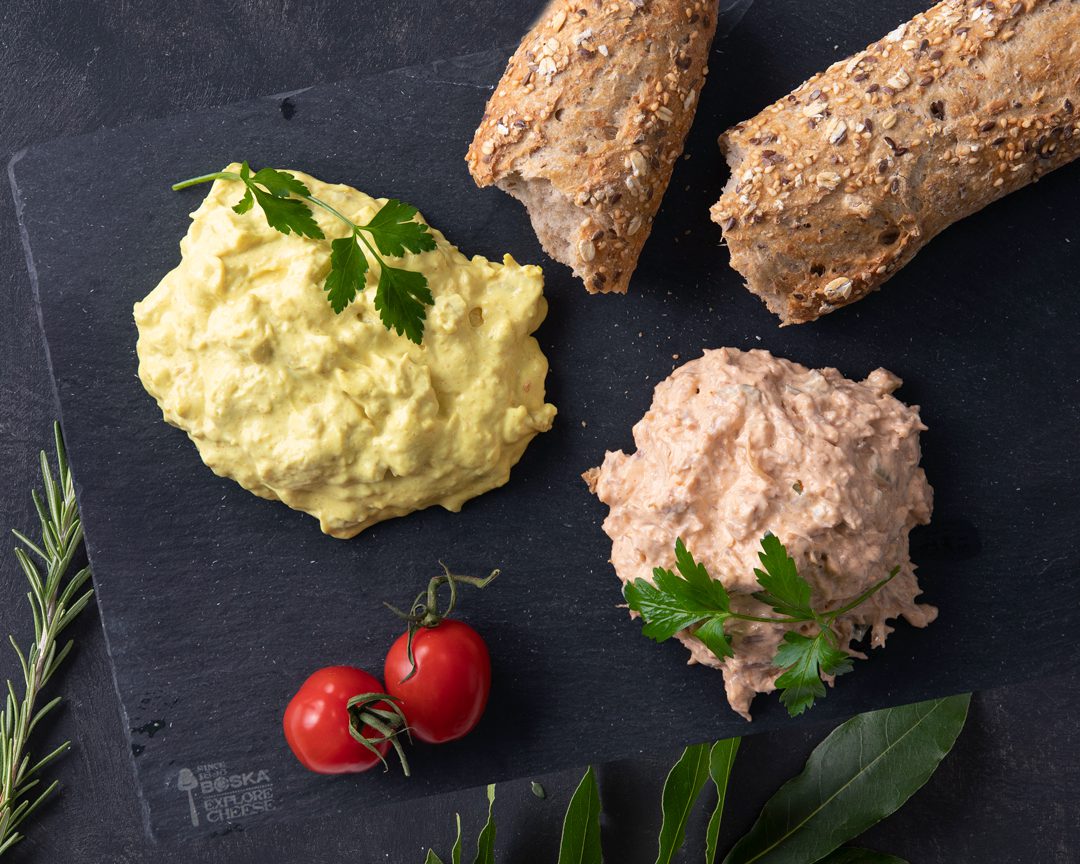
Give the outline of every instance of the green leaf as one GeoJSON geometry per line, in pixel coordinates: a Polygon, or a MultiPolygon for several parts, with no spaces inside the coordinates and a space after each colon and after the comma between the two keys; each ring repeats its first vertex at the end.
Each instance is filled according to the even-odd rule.
{"type": "Polygon", "coordinates": [[[687,549],[681,538],[677,538],[675,546],[676,566],[680,574],[689,582],[693,584],[708,584],[712,581],[704,565],[698,563],[687,549]]]}
{"type": "Polygon", "coordinates": [[[719,832],[726,800],[726,794],[732,768],[740,743],[740,738],[731,738],[718,741],[712,746],[709,756],[709,775],[717,789],[718,797],[717,803],[708,823],[706,835],[706,864],[715,864],[719,832]]]}
{"type": "Polygon", "coordinates": [[[723,619],[730,613],[730,597],[721,582],[711,579],[705,567],[694,560],[680,538],[675,547],[677,568],[680,575],[659,566],[653,570],[654,585],[643,579],[628,583],[623,588],[624,597],[632,610],[639,612],[644,620],[643,634],[658,642],[671,638],[676,633],[702,621],[719,618],[720,622],[710,622],[698,630],[699,637],[718,657],[731,656],[730,641],[723,633],[723,619]]]}
{"type": "Polygon", "coordinates": [[[433,850],[429,848],[426,856],[424,864],[443,864],[442,860],[439,857],[433,850]]]}
{"type": "Polygon", "coordinates": [[[473,864],[495,864],[494,846],[496,837],[496,828],[493,815],[493,809],[495,797],[495,785],[490,783],[487,787],[488,809],[487,820],[478,837],[477,844],[477,852],[473,864]]]}
{"type": "Polygon", "coordinates": [[[381,254],[397,257],[403,256],[406,251],[416,253],[434,250],[437,244],[427,225],[414,220],[417,208],[392,198],[381,208],[367,225],[361,227],[369,231],[381,254]]]}
{"type": "Polygon", "coordinates": [[[774,534],[767,533],[761,541],[762,552],[758,553],[764,570],[755,568],[754,572],[764,591],[756,593],[754,597],[769,606],[779,614],[802,620],[813,620],[815,616],[810,604],[811,596],[811,585],[799,575],[794,561],[788,554],[786,548],[774,534]]]}
{"type": "Polygon", "coordinates": [[[598,783],[591,765],[580,782],[571,799],[565,815],[559,851],[558,864],[602,864],[600,829],[600,800],[598,783]]]}
{"type": "Polygon", "coordinates": [[[710,745],[703,744],[688,747],[669,772],[662,792],[662,822],[659,838],[659,847],[656,864],[669,864],[684,842],[689,815],[709,775],[710,757],[710,745]]]}
{"type": "Polygon", "coordinates": [[[267,168],[262,168],[253,175],[252,180],[264,186],[275,198],[287,198],[293,195],[309,198],[310,194],[308,187],[291,173],[267,168]]]}
{"type": "Polygon", "coordinates": [[[813,864],[894,812],[929,779],[952,747],[964,725],[971,694],[964,695],[872,712],[855,717],[840,726],[815,749],[801,774],[786,783],[766,804],[751,830],[738,842],[724,860],[724,864],[813,864]]]}
{"type": "Polygon", "coordinates": [[[0,857],[24,838],[18,832],[14,832],[0,842],[0,857]]]}
{"type": "Polygon", "coordinates": [[[729,595],[721,582],[711,578],[704,566],[696,562],[693,557],[687,550],[681,539],[677,539],[675,547],[677,569],[683,578],[679,579],[670,572],[659,568],[654,569],[654,577],[660,587],[681,598],[686,609],[707,611],[711,614],[727,613],[730,608],[729,595]]]}
{"type": "Polygon", "coordinates": [[[364,290],[366,283],[365,279],[369,264],[366,256],[356,239],[354,234],[346,237],[333,240],[331,244],[331,269],[324,284],[324,290],[335,313],[339,314],[364,290]]]}
{"type": "Polygon", "coordinates": [[[678,632],[709,617],[709,613],[696,611],[688,612],[683,606],[679,598],[671,596],[642,578],[624,585],[623,594],[630,609],[638,612],[646,622],[641,633],[657,642],[665,641],[678,632]]]}
{"type": "Polygon", "coordinates": [[[254,203],[254,199],[250,188],[245,188],[245,192],[241,200],[231,207],[238,214],[243,214],[251,210],[254,203]]]}
{"type": "Polygon", "coordinates": [[[244,195],[241,200],[231,208],[238,214],[243,214],[251,210],[254,200],[250,183],[251,174],[249,165],[245,160],[241,165],[239,174],[241,179],[245,186],[245,190],[244,195]]]}
{"type": "Polygon", "coordinates": [[[298,235],[314,239],[324,239],[325,235],[316,222],[310,208],[306,202],[297,198],[278,198],[256,185],[247,185],[262,209],[269,226],[286,235],[294,232],[298,235]]]}
{"type": "Polygon", "coordinates": [[[461,818],[460,813],[455,813],[456,829],[456,835],[454,844],[451,851],[451,860],[452,864],[461,864],[462,852],[462,835],[461,818]]]}
{"type": "Polygon", "coordinates": [[[534,796],[542,800],[546,798],[546,792],[543,786],[538,781],[532,781],[530,785],[531,790],[534,796]]]}
{"type": "Polygon", "coordinates": [[[781,692],[781,700],[792,717],[798,716],[814,704],[815,698],[824,698],[826,690],[820,675],[836,676],[851,671],[852,665],[850,656],[834,644],[831,631],[822,630],[812,639],[792,631],[786,632],[774,658],[774,665],[785,670],[776,680],[775,684],[781,692]]]}
{"type": "Polygon", "coordinates": [[[434,301],[423,273],[391,267],[382,263],[374,304],[385,327],[396,331],[399,336],[404,334],[416,344],[421,344],[426,314],[425,305],[433,305],[434,301]]]}
{"type": "Polygon", "coordinates": [[[731,637],[725,633],[724,627],[726,619],[718,617],[714,617],[705,621],[694,631],[694,635],[705,644],[708,649],[716,656],[721,659],[735,656],[731,637]]]}
{"type": "Polygon", "coordinates": [[[854,847],[845,847],[837,850],[818,864],[909,864],[905,860],[895,856],[866,849],[854,847]]]}

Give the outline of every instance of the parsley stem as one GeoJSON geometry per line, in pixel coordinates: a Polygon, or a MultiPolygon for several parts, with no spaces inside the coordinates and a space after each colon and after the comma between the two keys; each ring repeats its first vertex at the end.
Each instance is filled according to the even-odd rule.
{"type": "Polygon", "coordinates": [[[196,185],[213,181],[218,179],[239,181],[243,179],[237,172],[216,172],[188,179],[172,185],[171,190],[178,191],[196,185]]]}
{"type": "Polygon", "coordinates": [[[354,237],[370,252],[376,262],[383,268],[388,267],[378,251],[362,232],[373,230],[368,226],[355,223],[331,205],[314,196],[304,196],[309,201],[335,216],[350,228],[354,237]]]}
{"type": "Polygon", "coordinates": [[[372,230],[366,226],[358,225],[331,205],[314,196],[303,196],[309,201],[328,212],[349,226],[354,238],[358,240],[371,254],[380,267],[385,269],[387,265],[379,253],[373,246],[362,232],[372,230]]]}
{"type": "Polygon", "coordinates": [[[784,618],[762,617],[742,614],[735,612],[728,612],[728,617],[740,620],[755,622],[774,624],[790,624],[803,623],[812,619],[792,618],[784,618]]]}
{"type": "Polygon", "coordinates": [[[358,227],[357,230],[354,230],[354,235],[371,253],[379,264],[381,268],[386,268],[387,266],[382,258],[377,251],[371,244],[365,236],[360,231],[358,227]]]}
{"type": "MultiPolygon", "coordinates": [[[[239,173],[226,171],[219,171],[187,179],[172,185],[171,190],[178,191],[200,184],[214,181],[218,179],[243,182],[243,178],[239,173]]],[[[364,226],[359,226],[331,205],[312,195],[299,196],[300,197],[330,213],[355,231],[362,230],[364,226]]]]}
{"type": "MultiPolygon", "coordinates": [[[[381,266],[386,266],[378,252],[361,232],[370,229],[366,226],[359,225],[328,203],[312,195],[299,196],[332,215],[349,227],[354,236],[363,244],[381,266]]],[[[243,182],[241,175],[235,172],[219,171],[188,179],[175,184],[171,187],[173,191],[178,191],[200,184],[214,181],[219,179],[243,182]]]]}
{"type": "Polygon", "coordinates": [[[894,579],[899,572],[900,567],[894,567],[887,577],[881,580],[851,602],[840,608],[828,614],[828,620],[830,624],[838,617],[855,608],[860,605],[894,579]]]}
{"type": "Polygon", "coordinates": [[[347,225],[355,232],[362,228],[331,205],[314,196],[309,195],[302,197],[333,215],[347,225]]]}
{"type": "MultiPolygon", "coordinates": [[[[380,265],[384,264],[380,255],[360,232],[372,230],[367,226],[359,225],[328,203],[312,195],[299,196],[329,213],[349,227],[353,233],[373,255],[380,265]]],[[[171,190],[178,191],[200,184],[214,181],[219,179],[243,182],[241,175],[235,172],[219,171],[187,179],[172,185],[171,190]]]]}

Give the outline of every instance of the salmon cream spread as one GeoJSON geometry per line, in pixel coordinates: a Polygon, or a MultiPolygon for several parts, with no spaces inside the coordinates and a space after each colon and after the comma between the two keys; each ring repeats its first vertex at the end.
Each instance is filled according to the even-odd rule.
{"type": "MultiPolygon", "coordinates": [[[[621,581],[650,579],[653,567],[673,568],[675,539],[682,538],[690,551],[732,595],[734,608],[756,616],[774,614],[749,595],[760,589],[754,574],[761,538],[770,531],[782,541],[813,590],[813,602],[819,609],[835,609],[851,601],[898,566],[900,574],[880,592],[835,622],[843,646],[870,632],[873,647],[882,646],[892,629],[887,622],[900,616],[919,628],[936,618],[937,609],[914,601],[921,594],[909,556],[908,537],[913,526],[929,522],[933,493],[920,466],[919,432],[924,430],[917,407],[908,407],[891,395],[903,382],[882,368],[860,383],[845,379],[836,369],[812,370],[759,350],[744,352],[724,347],[686,364],[657,386],[651,408],[633,429],[636,453],[608,452],[602,466],[587,473],[585,478],[610,511],[602,526],[613,542],[611,560],[621,581]]],[[[774,624],[730,621],[735,657],[722,662],[687,630],[677,635],[692,655],[689,662],[722,668],[728,701],[746,719],[754,694],[773,690],[778,671],[771,663],[786,628],[774,624]]]]}
{"type": "MultiPolygon", "coordinates": [[[[385,328],[374,305],[377,265],[368,274],[368,287],[339,315],[335,315],[322,288],[330,266],[330,240],[347,229],[319,208],[314,215],[329,240],[324,242],[279,233],[267,225],[257,203],[253,212],[238,214],[231,208],[243,194],[241,184],[218,180],[192,217],[179,264],[133,311],[138,328],[139,377],[170,423],[188,433],[204,461],[216,474],[232,478],[258,496],[276,500],[317,517],[325,534],[350,538],[374,523],[436,504],[456,512],[466,500],[503,484],[533,437],[551,427],[556,409],[545,401],[546,359],[532,333],[547,314],[540,267],[519,265],[507,254],[501,263],[465,256],[433,228],[437,249],[394,259],[393,265],[424,273],[435,302],[428,312],[421,346],[385,328]]],[[[358,223],[366,224],[384,203],[348,186],[326,184],[294,171],[314,194],[358,223]]]]}

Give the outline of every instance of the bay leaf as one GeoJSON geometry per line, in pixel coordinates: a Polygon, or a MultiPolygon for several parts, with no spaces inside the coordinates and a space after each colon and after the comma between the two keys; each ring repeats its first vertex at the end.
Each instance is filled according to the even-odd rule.
{"type": "Polygon", "coordinates": [[[785,784],[766,804],[754,825],[724,859],[724,864],[814,864],[895,811],[928,780],[953,745],[965,722],[971,695],[967,694],[861,714],[838,727],[813,751],[802,773],[785,784]]]}
{"type": "Polygon", "coordinates": [[[656,864],[669,864],[684,842],[687,824],[691,810],[709,776],[709,744],[689,746],[669,772],[662,792],[662,823],[659,839],[659,848],[656,864]]]}
{"type": "Polygon", "coordinates": [[[709,758],[709,775],[717,789],[718,799],[708,824],[706,836],[706,864],[715,864],[719,832],[726,800],[726,794],[732,768],[740,742],[739,737],[717,741],[711,748],[709,758]]]}
{"type": "MultiPolygon", "coordinates": [[[[452,848],[451,857],[452,864],[461,864],[462,842],[461,820],[460,813],[455,813],[456,825],[456,839],[452,848]]],[[[423,864],[444,864],[441,858],[435,853],[433,849],[429,848],[423,864]]]]}
{"type": "Polygon", "coordinates": [[[496,828],[494,820],[493,811],[495,796],[495,784],[487,785],[488,811],[487,819],[477,839],[477,853],[473,864],[495,864],[494,846],[496,835],[496,828]]]}
{"type": "Polygon", "coordinates": [[[558,864],[602,864],[600,824],[600,800],[598,783],[593,769],[590,765],[571,798],[565,815],[559,851],[558,864]]]}

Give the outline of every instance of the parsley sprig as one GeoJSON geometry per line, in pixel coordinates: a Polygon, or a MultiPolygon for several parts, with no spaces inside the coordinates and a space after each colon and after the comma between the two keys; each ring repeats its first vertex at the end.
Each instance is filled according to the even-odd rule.
{"type": "Polygon", "coordinates": [[[775,683],[781,694],[781,700],[791,716],[798,716],[826,693],[821,676],[836,676],[852,670],[851,657],[843,648],[834,626],[837,619],[869,599],[897,575],[899,567],[853,600],[836,610],[821,611],[811,604],[811,585],[799,575],[795,563],[777,536],[769,533],[762,540],[759,556],[762,568],[753,570],[762,589],[751,596],[772,609],[779,617],[755,616],[732,610],[730,596],[722,583],[711,578],[703,564],[697,563],[680,538],[675,545],[677,573],[659,566],[652,571],[655,585],[641,578],[625,585],[623,594],[630,608],[640,614],[645,622],[642,633],[657,642],[665,641],[681,630],[689,630],[720,659],[735,657],[733,639],[726,631],[727,621],[736,620],[785,625],[814,624],[818,633],[809,637],[793,630],[786,631],[772,663],[782,671],[775,683]]]}
{"type": "Polygon", "coordinates": [[[174,191],[219,179],[241,182],[245,189],[243,196],[232,208],[239,214],[247,213],[258,202],[269,226],[280,232],[320,240],[325,239],[325,234],[316,222],[310,204],[331,214],[348,227],[348,236],[331,240],[331,268],[323,287],[334,313],[340,314],[364,290],[371,257],[380,266],[374,304],[384,326],[418,344],[422,341],[427,306],[435,304],[424,274],[388,265],[382,256],[395,257],[435,250],[436,242],[427,225],[415,220],[417,209],[396,199],[389,200],[366,225],[357,224],[331,205],[313,195],[305,184],[289,172],[263,168],[253,172],[247,162],[243,162],[239,172],[219,171],[186,180],[171,186],[174,191]]]}

